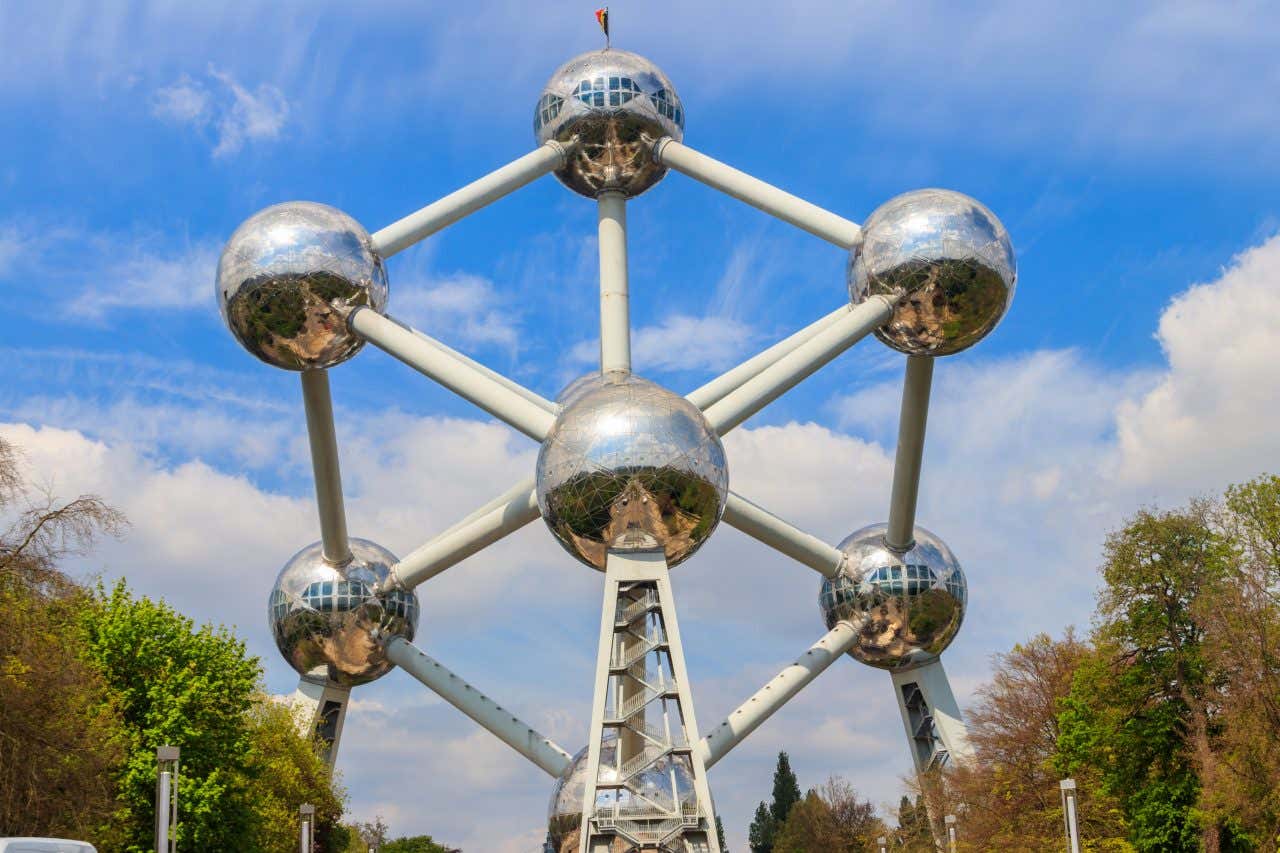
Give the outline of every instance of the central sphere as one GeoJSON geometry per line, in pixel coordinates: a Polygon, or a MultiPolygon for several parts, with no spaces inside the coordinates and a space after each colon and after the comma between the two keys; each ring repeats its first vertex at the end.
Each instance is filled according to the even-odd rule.
{"type": "Polygon", "coordinates": [[[683,136],[684,110],[672,83],[658,67],[642,56],[613,48],[581,54],[556,70],[535,107],[534,130],[539,144],[553,140],[564,143],[576,137],[578,145],[555,174],[566,187],[591,198],[611,189],[633,198],[658,182],[667,172],[653,157],[651,145],[666,135],[680,142],[683,136]]]}
{"type": "Polygon", "coordinates": [[[915,546],[901,555],[885,545],[886,523],[867,526],[851,534],[838,546],[848,559],[835,579],[824,579],[818,602],[829,630],[840,621],[848,621],[859,632],[858,642],[848,653],[862,663],[881,669],[904,669],[927,663],[937,658],[956,636],[963,620],[967,598],[967,582],[958,562],[944,541],[918,525],[914,530],[915,546]]]}
{"type": "Polygon", "coordinates": [[[389,551],[367,540],[351,538],[349,545],[353,559],[341,567],[324,560],[321,542],[314,543],[294,555],[280,572],[269,600],[268,617],[278,649],[300,675],[319,676],[347,687],[373,681],[393,668],[380,643],[372,636],[373,629],[413,641],[420,608],[414,592],[396,589],[380,593],[374,591],[387,577],[397,558],[389,551]]]}
{"type": "Polygon", "coordinates": [[[537,494],[542,517],[565,549],[585,564],[603,570],[608,550],[663,550],[671,567],[688,558],[708,539],[722,516],[728,490],[728,475],[723,445],[700,411],[687,400],[647,380],[625,373],[610,373],[577,379],[561,396],[563,408],[543,444],[537,462],[537,494]]]}
{"type": "MultiPolygon", "coordinates": [[[[698,801],[688,757],[680,754],[669,754],[655,761],[645,770],[630,779],[622,789],[597,790],[597,807],[613,806],[614,790],[620,806],[662,809],[670,813],[685,807],[692,808],[698,801]]],[[[549,805],[547,848],[555,853],[578,853],[587,771],[588,749],[584,747],[556,782],[549,805]]],[[[599,782],[616,784],[619,778],[616,734],[606,731],[601,747],[599,782]]],[[[609,853],[627,853],[635,849],[621,838],[616,838],[609,853]]]]}

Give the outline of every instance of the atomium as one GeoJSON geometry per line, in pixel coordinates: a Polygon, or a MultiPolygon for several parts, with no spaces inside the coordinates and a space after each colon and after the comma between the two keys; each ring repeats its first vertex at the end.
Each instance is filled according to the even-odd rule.
{"type": "MultiPolygon", "coordinates": [[[[576,56],[553,74],[535,107],[536,150],[373,233],[334,208],[302,201],[274,206],[250,218],[233,233],[218,264],[217,295],[225,324],[247,351],[270,365],[301,372],[322,540],[298,552],[281,571],[270,597],[269,621],[278,649],[298,674],[315,723],[336,742],[351,686],[372,681],[397,665],[557,779],[548,815],[548,850],[717,850],[717,833],[706,771],[843,654],[890,673],[917,772],[970,754],[960,712],[939,659],[962,626],[967,600],[966,577],[945,543],[914,523],[934,358],[976,345],[999,324],[1014,298],[1017,271],[1009,236],[992,212],[964,194],[932,189],[908,193],[881,205],[861,226],[683,145],[684,108],[670,80],[644,57],[612,48],[576,56]],[[655,185],[671,168],[830,242],[850,255],[840,307],[683,397],[633,373],[625,203],[655,185]],[[551,171],[570,191],[597,200],[600,268],[600,369],[569,384],[554,403],[385,313],[388,291],[384,260],[551,171]],[[606,572],[589,742],[602,744],[594,770],[586,748],[573,757],[413,645],[420,607],[412,588],[540,518],[563,548],[579,562],[606,572]],[[327,370],[351,358],[367,341],[541,444],[534,472],[399,560],[376,544],[348,537],[327,370]],[[915,530],[915,544],[904,553],[886,545],[887,523],[864,528],[834,547],[730,491],[723,436],[871,333],[907,358],[890,520],[894,531],[915,530]],[[668,572],[707,543],[721,521],[825,576],[818,601],[829,632],[702,738],[697,728],[668,572]],[[323,550],[354,555],[342,565],[324,560],[323,550]]],[[[790,490],[810,488],[796,470],[790,490]]],[[[510,618],[522,618],[512,595],[510,618]]]]}
{"type": "MultiPolygon", "coordinates": [[[[671,813],[679,813],[696,807],[697,803],[692,771],[687,756],[671,753],[656,760],[643,772],[621,785],[616,734],[609,732],[601,741],[596,808],[617,808],[621,814],[628,810],[643,811],[654,806],[671,813]]],[[[588,769],[588,748],[584,747],[574,757],[572,762],[556,782],[549,802],[547,843],[552,853],[576,853],[579,848],[583,807],[588,769]]],[[[618,838],[608,853],[631,853],[632,847],[618,838]]],[[[675,849],[664,846],[660,850],[675,853],[675,849]]]]}
{"type": "Polygon", "coordinates": [[[602,191],[617,191],[634,198],[658,182],[667,171],[653,159],[651,145],[665,135],[680,141],[684,125],[683,106],[669,78],[649,60],[628,51],[610,49],[581,54],[555,70],[535,108],[534,129],[539,143],[576,141],[576,147],[563,167],[555,172],[563,184],[574,191],[594,199],[602,191]]]}
{"type": "Polygon", "coordinates": [[[962,625],[967,601],[967,582],[958,561],[940,537],[921,527],[915,527],[915,545],[902,554],[885,545],[886,523],[869,525],[851,534],[837,546],[848,558],[836,577],[823,579],[819,596],[820,609],[829,630],[842,620],[850,623],[858,633],[857,641],[848,654],[862,663],[881,669],[903,669],[934,661],[952,641],[962,625]]]}
{"type": "Polygon", "coordinates": [[[723,445],[700,411],[685,399],[649,381],[627,373],[609,373],[575,381],[561,396],[567,402],[538,453],[536,481],[539,506],[547,526],[570,554],[589,566],[602,570],[609,550],[664,550],[670,567],[688,558],[710,537],[720,520],[727,495],[728,477],[723,445]]]}
{"type": "Polygon", "coordinates": [[[851,254],[848,277],[850,296],[855,305],[873,295],[904,296],[889,323],[875,332],[881,340],[898,351],[911,355],[950,355],[974,345],[994,329],[1006,313],[1014,296],[1016,274],[1014,255],[1007,231],[993,213],[974,199],[953,191],[924,189],[897,196],[875,210],[863,226],[863,242],[851,254]]]}
{"type": "Polygon", "coordinates": [[[345,312],[360,305],[383,311],[389,286],[382,261],[372,250],[369,235],[354,219],[329,206],[309,202],[292,202],[269,207],[246,220],[233,234],[222,253],[216,275],[218,299],[224,322],[246,350],[272,366],[295,370],[332,367],[352,357],[364,342],[346,328],[345,312]]]}
{"type": "Polygon", "coordinates": [[[351,686],[373,681],[391,669],[381,642],[374,637],[375,628],[381,637],[400,636],[412,642],[417,628],[419,604],[415,593],[397,589],[378,591],[396,557],[373,542],[355,538],[348,540],[353,559],[339,567],[323,559],[321,542],[311,544],[294,555],[280,572],[269,598],[268,617],[274,639],[282,655],[300,675],[320,676],[336,684],[351,686]]]}

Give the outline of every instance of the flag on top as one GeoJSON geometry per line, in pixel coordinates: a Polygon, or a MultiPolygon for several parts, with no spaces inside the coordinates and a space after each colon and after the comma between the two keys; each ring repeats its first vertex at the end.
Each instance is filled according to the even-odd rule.
{"type": "Polygon", "coordinates": [[[606,36],[607,47],[610,43],[609,24],[609,17],[608,6],[597,9],[595,13],[596,19],[599,25],[606,36]]]}

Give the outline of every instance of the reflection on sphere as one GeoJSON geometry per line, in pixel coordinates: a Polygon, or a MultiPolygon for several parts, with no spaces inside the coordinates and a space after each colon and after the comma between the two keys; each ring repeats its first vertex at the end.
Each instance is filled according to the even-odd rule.
{"type": "Polygon", "coordinates": [[[420,605],[414,592],[396,589],[381,593],[374,592],[397,560],[392,553],[367,540],[350,539],[351,561],[340,568],[324,560],[321,542],[309,545],[292,557],[279,574],[269,600],[268,617],[276,644],[282,655],[299,674],[318,676],[347,687],[373,681],[393,668],[378,640],[370,633],[378,628],[384,637],[399,636],[411,642],[416,632],[420,605]]]}
{"type": "Polygon", "coordinates": [[[960,565],[948,547],[935,534],[916,526],[914,547],[901,556],[886,546],[883,539],[888,525],[881,523],[862,528],[849,536],[837,547],[847,555],[847,562],[835,579],[824,579],[818,602],[829,630],[840,621],[848,621],[858,632],[858,642],[848,654],[861,662],[882,669],[908,668],[932,661],[952,642],[962,624],[967,600],[967,583],[960,565]]]}
{"type": "Polygon", "coordinates": [[[669,565],[674,566],[694,553],[714,530],[722,514],[728,490],[728,473],[722,444],[699,410],[685,399],[649,381],[624,373],[612,373],[573,383],[562,396],[567,402],[541,447],[537,464],[537,495],[543,519],[564,548],[583,563],[603,570],[608,550],[664,550],[669,565]]]}
{"type": "Polygon", "coordinates": [[[855,305],[875,295],[895,296],[905,292],[890,321],[876,331],[877,337],[896,350],[911,355],[941,356],[956,353],[977,343],[997,326],[1012,303],[1016,280],[1016,263],[1007,231],[993,213],[979,202],[958,192],[929,189],[899,195],[874,211],[863,226],[863,242],[853,251],[849,268],[849,291],[855,305]]]}
{"type": "Polygon", "coordinates": [[[633,198],[661,180],[667,170],[654,161],[650,145],[665,135],[681,141],[684,124],[683,106],[669,78],[649,60],[627,51],[612,48],[586,53],[572,59],[553,74],[535,108],[534,129],[539,144],[552,140],[563,143],[577,137],[577,147],[556,175],[569,189],[594,199],[601,191],[614,190],[633,198]]]}
{"type": "Polygon", "coordinates": [[[224,322],[245,349],[270,365],[292,370],[332,367],[352,357],[364,342],[346,326],[345,314],[357,305],[383,311],[387,300],[388,284],[382,260],[373,252],[369,235],[353,218],[329,206],[309,202],[293,202],[271,206],[246,220],[233,234],[222,252],[217,271],[217,293],[224,322]]]}

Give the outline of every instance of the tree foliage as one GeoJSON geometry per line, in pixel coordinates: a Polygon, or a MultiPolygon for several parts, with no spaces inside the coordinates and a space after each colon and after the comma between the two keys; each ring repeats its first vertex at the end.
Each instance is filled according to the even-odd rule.
{"type": "Polygon", "coordinates": [[[886,832],[885,826],[876,816],[874,806],[869,802],[860,800],[856,792],[848,782],[838,777],[833,777],[817,789],[811,789],[802,800],[795,804],[774,839],[774,853],[877,853],[876,838],[886,832]]]}
{"type": "Polygon", "coordinates": [[[749,845],[753,853],[770,853],[774,848],[774,839],[777,833],[785,823],[791,810],[802,799],[797,778],[791,767],[788,754],[784,751],[779,753],[773,779],[772,797],[769,804],[760,802],[749,830],[749,845]]]}

